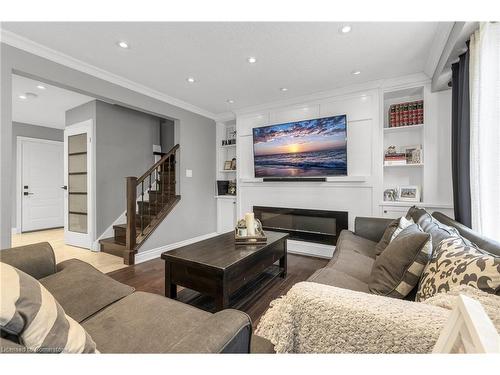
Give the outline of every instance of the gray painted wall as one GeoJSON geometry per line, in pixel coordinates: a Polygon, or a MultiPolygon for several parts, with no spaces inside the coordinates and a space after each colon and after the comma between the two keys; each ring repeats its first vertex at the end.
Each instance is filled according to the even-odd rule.
{"type": "Polygon", "coordinates": [[[159,143],[159,131],[160,121],[158,117],[115,105],[96,100],[71,109],[66,112],[66,126],[90,119],[94,121],[96,150],[96,234],[98,238],[126,209],[126,187],[125,176],[140,176],[154,164],[153,145],[159,143]]]}
{"type": "MultiPolygon", "coordinates": [[[[17,219],[16,200],[21,198],[21,192],[16,191],[17,175],[17,138],[18,136],[34,138],[47,140],[62,141],[64,140],[64,132],[62,129],[58,129],[47,127],[23,123],[13,122],[12,127],[12,178],[11,176],[12,184],[11,188],[12,194],[12,220],[11,218],[12,228],[16,228],[17,219]]],[[[64,161],[61,159],[61,168],[63,168],[64,161]]]]}
{"type": "Polygon", "coordinates": [[[96,119],[96,100],[94,100],[76,107],[66,111],[65,116],[65,122],[66,126],[77,123],[92,119],[94,124],[96,119]]]}
{"type": "Polygon", "coordinates": [[[7,248],[11,242],[11,186],[10,182],[12,159],[11,147],[12,127],[12,107],[11,98],[12,72],[28,76],[91,96],[108,102],[151,113],[160,117],[175,119],[175,137],[180,146],[179,168],[182,172],[179,178],[181,201],[168,217],[142,247],[141,251],[173,243],[216,231],[216,205],[214,196],[215,172],[215,154],[212,149],[215,142],[215,124],[213,120],[81,72],[2,43],[1,48],[1,88],[0,159],[0,213],[0,233],[1,239],[0,248],[7,248]],[[185,169],[193,169],[193,178],[185,178],[185,169]]]}
{"type": "Polygon", "coordinates": [[[169,120],[162,120],[161,123],[161,135],[160,144],[162,148],[162,152],[168,152],[175,144],[175,124],[173,121],[169,120]]]}
{"type": "Polygon", "coordinates": [[[96,120],[96,189],[97,219],[96,224],[98,237],[126,210],[126,176],[140,176],[154,164],[153,145],[159,143],[159,118],[133,110],[97,101],[96,120]]]}

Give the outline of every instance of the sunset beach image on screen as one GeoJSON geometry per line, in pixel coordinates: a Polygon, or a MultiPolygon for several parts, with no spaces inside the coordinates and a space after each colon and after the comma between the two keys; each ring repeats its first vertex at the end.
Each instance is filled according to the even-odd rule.
{"type": "Polygon", "coordinates": [[[335,116],[287,123],[257,128],[253,128],[254,159],[255,177],[310,177],[347,175],[347,135],[346,128],[347,124],[346,115],[335,116]]]}

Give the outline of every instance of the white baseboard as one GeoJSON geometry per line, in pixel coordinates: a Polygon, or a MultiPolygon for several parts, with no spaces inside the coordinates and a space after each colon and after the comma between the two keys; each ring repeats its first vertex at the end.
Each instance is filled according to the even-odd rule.
{"type": "Polygon", "coordinates": [[[135,264],[137,264],[153,259],[160,257],[163,252],[168,251],[197,242],[210,238],[217,236],[220,233],[214,232],[195,237],[185,240],[170,244],[160,247],[154,249],[148,250],[142,252],[138,252],[135,256],[135,264]]]}
{"type": "Polygon", "coordinates": [[[20,233],[16,227],[14,227],[11,229],[11,233],[12,235],[20,233]]]}
{"type": "Polygon", "coordinates": [[[328,259],[332,258],[336,246],[308,242],[292,240],[287,240],[287,252],[292,254],[296,254],[324,258],[328,259]]]}

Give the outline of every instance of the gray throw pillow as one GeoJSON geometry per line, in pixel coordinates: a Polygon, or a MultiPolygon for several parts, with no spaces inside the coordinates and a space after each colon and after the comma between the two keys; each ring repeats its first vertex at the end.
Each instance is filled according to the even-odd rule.
{"type": "Polygon", "coordinates": [[[377,244],[375,247],[375,256],[378,257],[385,249],[389,244],[392,236],[395,231],[398,227],[399,221],[399,219],[395,219],[387,226],[381,239],[377,244]]]}
{"type": "Polygon", "coordinates": [[[433,249],[436,249],[443,240],[452,237],[459,238],[463,245],[475,247],[470,241],[462,237],[456,228],[443,224],[433,217],[429,212],[424,209],[413,206],[409,210],[406,216],[407,220],[411,218],[421,227],[423,231],[430,234],[432,238],[433,249]]]}
{"type": "Polygon", "coordinates": [[[432,252],[432,248],[430,235],[422,231],[418,225],[413,224],[402,230],[396,237],[376,259],[373,265],[368,286],[371,293],[381,295],[388,296],[401,299],[407,296],[417,285],[421,275],[429,259],[432,252]]]}

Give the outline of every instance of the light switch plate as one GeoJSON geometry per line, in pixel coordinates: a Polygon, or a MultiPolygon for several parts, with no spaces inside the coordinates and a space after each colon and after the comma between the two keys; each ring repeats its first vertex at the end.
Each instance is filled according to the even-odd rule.
{"type": "Polygon", "coordinates": [[[192,170],[188,169],[186,169],[186,177],[192,177],[192,170]]]}

